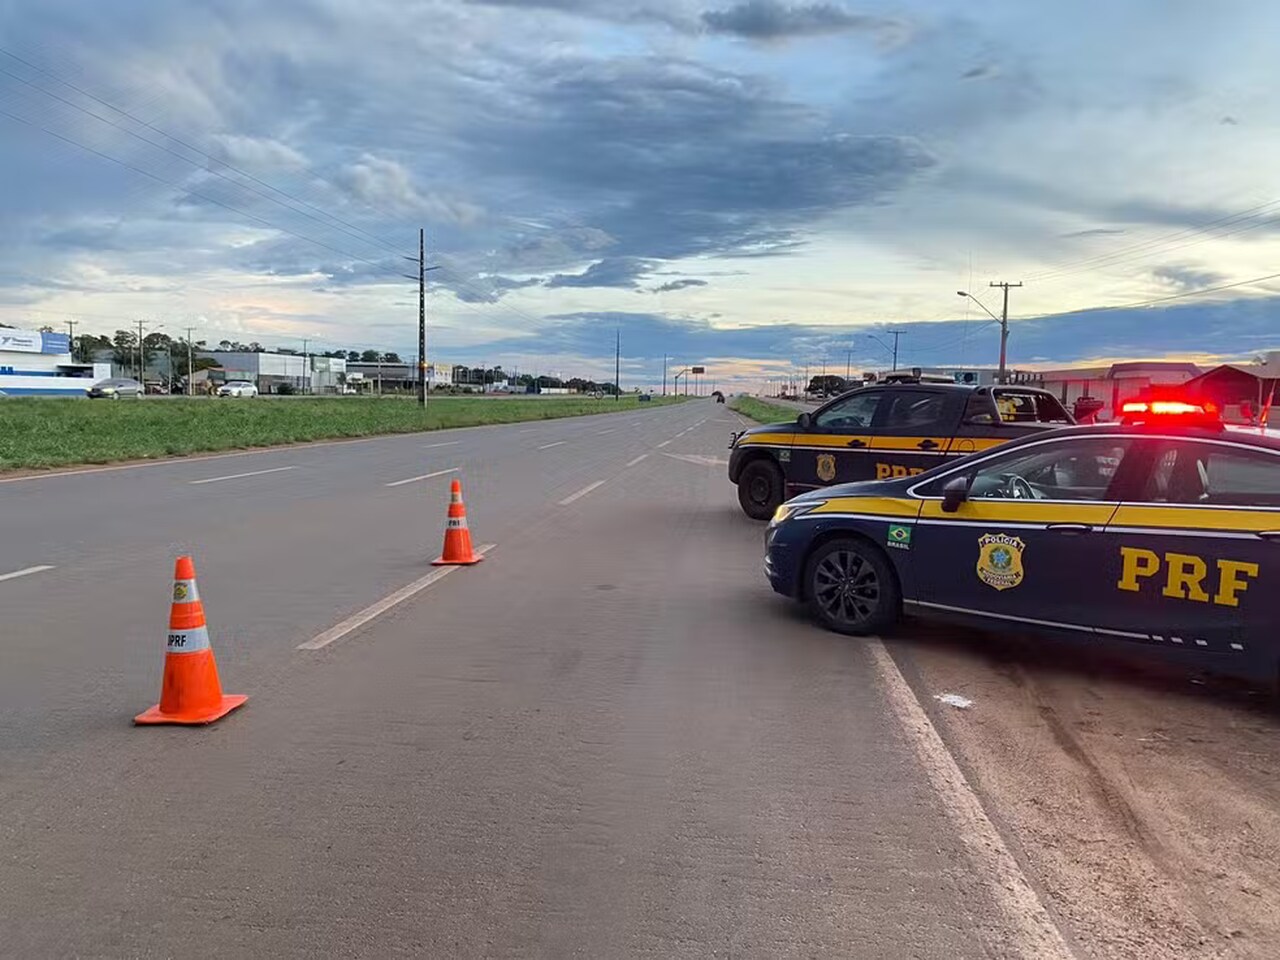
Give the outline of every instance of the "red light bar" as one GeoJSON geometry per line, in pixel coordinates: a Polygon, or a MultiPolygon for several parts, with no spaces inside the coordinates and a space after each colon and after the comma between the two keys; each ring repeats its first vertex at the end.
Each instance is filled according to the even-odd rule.
{"type": "Polygon", "coordinates": [[[1122,414],[1149,414],[1155,416],[1197,415],[1203,416],[1209,413],[1204,406],[1181,401],[1164,400],[1132,401],[1124,403],[1122,407],[1122,414]]]}

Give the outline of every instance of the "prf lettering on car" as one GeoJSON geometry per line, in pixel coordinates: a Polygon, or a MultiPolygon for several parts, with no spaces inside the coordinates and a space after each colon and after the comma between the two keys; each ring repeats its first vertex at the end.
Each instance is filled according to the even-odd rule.
{"type": "Polygon", "coordinates": [[[1216,560],[1216,576],[1206,589],[1205,582],[1209,575],[1209,564],[1205,559],[1194,555],[1172,552],[1161,555],[1148,549],[1122,546],[1120,550],[1122,561],[1122,575],[1117,585],[1119,589],[1134,592],[1141,592],[1140,580],[1156,577],[1163,567],[1165,574],[1162,595],[1171,598],[1207,603],[1211,600],[1209,589],[1213,590],[1212,603],[1236,608],[1239,604],[1239,595],[1247,589],[1250,579],[1259,575],[1259,564],[1251,562],[1222,559],[1216,560]]]}
{"type": "Polygon", "coordinates": [[[875,464],[876,474],[876,479],[880,480],[893,478],[895,479],[910,476],[914,476],[923,473],[925,468],[915,467],[910,468],[900,465],[893,465],[879,462],[875,464]]]}

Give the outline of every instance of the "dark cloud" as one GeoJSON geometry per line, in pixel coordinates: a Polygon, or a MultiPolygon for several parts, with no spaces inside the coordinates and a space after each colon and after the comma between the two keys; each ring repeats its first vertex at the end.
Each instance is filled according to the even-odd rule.
{"type": "Polygon", "coordinates": [[[796,37],[849,32],[865,32],[884,34],[902,30],[898,22],[878,17],[852,13],[833,3],[788,4],[774,0],[745,0],[725,9],[707,11],[702,14],[702,21],[710,32],[730,34],[756,41],[773,41],[796,37]]]}
{"type": "Polygon", "coordinates": [[[543,281],[539,277],[518,280],[496,275],[476,276],[468,280],[459,280],[449,276],[443,277],[443,285],[451,289],[459,300],[469,303],[497,303],[508,291],[540,285],[543,281]]]}
{"type": "Polygon", "coordinates": [[[658,293],[671,292],[694,287],[708,286],[707,281],[699,279],[689,278],[685,278],[664,283],[652,289],[652,293],[658,293]]]}
{"type": "Polygon", "coordinates": [[[546,281],[545,286],[549,288],[576,287],[606,287],[628,289],[638,289],[638,278],[652,270],[656,264],[647,260],[631,257],[605,258],[593,264],[580,274],[557,274],[546,281]]]}
{"type": "Polygon", "coordinates": [[[1120,228],[1092,228],[1057,235],[1062,239],[1074,239],[1101,236],[1123,235],[1126,231],[1120,228]]]}
{"type": "Polygon", "coordinates": [[[1228,279],[1226,275],[1212,271],[1187,267],[1167,266],[1156,267],[1152,272],[1154,278],[1181,291],[1210,287],[1223,283],[1228,279]]]}

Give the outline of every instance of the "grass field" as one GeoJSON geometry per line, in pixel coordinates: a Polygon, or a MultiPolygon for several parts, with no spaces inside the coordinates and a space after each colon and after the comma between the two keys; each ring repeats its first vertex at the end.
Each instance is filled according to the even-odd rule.
{"type": "Polygon", "coordinates": [[[748,396],[737,396],[731,402],[729,406],[748,417],[761,423],[794,422],[799,413],[796,409],[772,404],[748,396]]]}
{"type": "MultiPolygon", "coordinates": [[[[545,419],[643,409],[634,397],[594,399],[588,397],[431,399],[424,412],[409,398],[336,397],[287,399],[153,399],[113,401],[47,398],[6,399],[0,402],[0,471],[161,457],[312,441],[545,419]]],[[[677,402],[677,398],[653,398],[652,405],[677,402]]]]}

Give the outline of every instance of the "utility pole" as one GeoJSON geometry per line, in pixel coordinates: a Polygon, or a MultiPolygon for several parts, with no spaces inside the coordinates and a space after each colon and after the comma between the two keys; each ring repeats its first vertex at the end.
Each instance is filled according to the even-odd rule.
{"type": "Polygon", "coordinates": [[[889,332],[893,333],[894,339],[892,368],[895,372],[898,367],[899,343],[899,336],[906,331],[894,330],[889,332]]]}
{"type": "Polygon", "coordinates": [[[664,354],[663,361],[663,367],[662,394],[665,398],[667,394],[667,368],[668,358],[666,354],[664,354]]]}
{"type": "Polygon", "coordinates": [[[192,339],[193,333],[193,327],[186,327],[187,339],[188,365],[188,372],[186,392],[188,397],[192,396],[193,390],[193,369],[194,347],[192,339]]]}
{"type": "Polygon", "coordinates": [[[616,330],[615,359],[615,402],[620,402],[621,393],[620,380],[620,326],[616,330]]]}
{"type": "Polygon", "coordinates": [[[138,332],[138,379],[139,383],[143,384],[145,393],[145,353],[143,335],[143,320],[137,320],[138,332]]]}
{"type": "Polygon", "coordinates": [[[425,306],[425,273],[427,269],[425,263],[425,228],[419,228],[419,253],[417,258],[404,257],[404,259],[412,261],[416,260],[418,265],[419,301],[418,336],[418,352],[416,361],[418,369],[417,382],[417,393],[419,406],[425,408],[427,395],[426,377],[425,306]]]}
{"type": "Polygon", "coordinates": [[[846,383],[850,380],[851,374],[851,350],[847,350],[846,363],[846,383]]]}
{"type": "Polygon", "coordinates": [[[998,383],[1004,384],[1007,379],[1007,356],[1009,291],[1011,287],[1020,288],[1024,285],[1020,282],[1015,283],[1003,282],[991,282],[988,287],[995,288],[1001,288],[1003,292],[1003,307],[1000,321],[1001,327],[999,370],[997,376],[998,383]]]}
{"type": "Polygon", "coordinates": [[[80,322],[78,321],[68,319],[66,322],[69,332],[69,348],[71,355],[72,362],[75,363],[75,340],[74,327],[80,322]]]}
{"type": "Polygon", "coordinates": [[[308,349],[309,339],[303,338],[303,360],[304,362],[302,382],[302,393],[306,394],[310,392],[310,376],[308,356],[308,349]]]}

